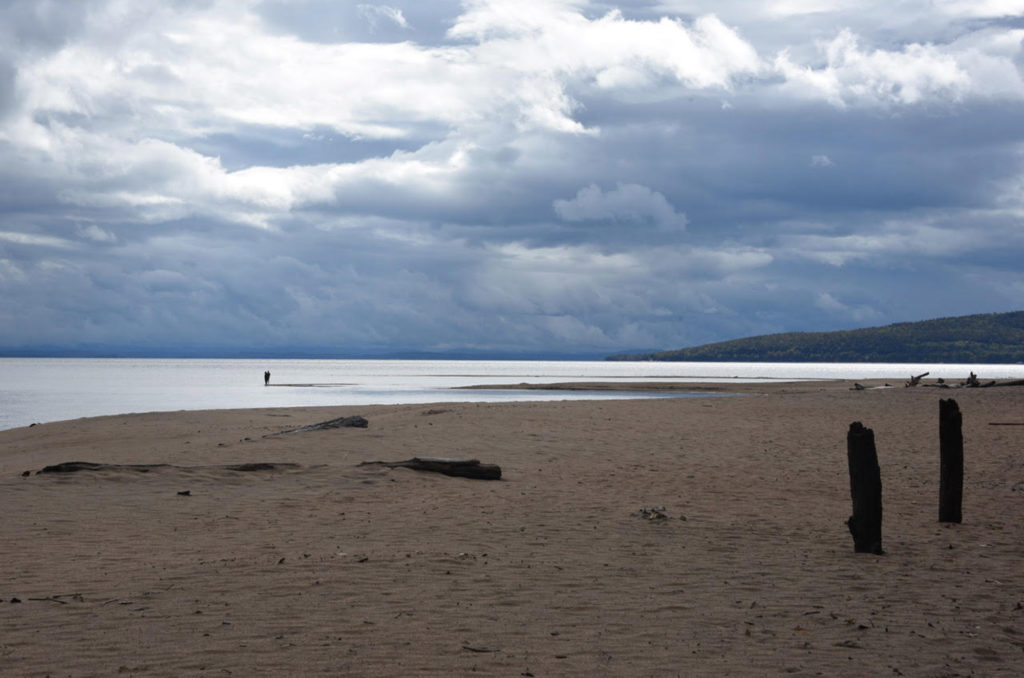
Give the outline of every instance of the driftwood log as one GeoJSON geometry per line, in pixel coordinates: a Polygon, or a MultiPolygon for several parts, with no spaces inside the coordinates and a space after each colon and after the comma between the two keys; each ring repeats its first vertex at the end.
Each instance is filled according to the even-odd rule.
{"type": "Polygon", "coordinates": [[[855,422],[850,425],[847,440],[848,462],[853,513],[847,521],[847,525],[854,540],[855,552],[883,554],[881,533],[882,513],[882,488],[873,430],[865,427],[859,422],[855,422]]]}
{"type": "Polygon", "coordinates": [[[855,382],[853,386],[850,390],[860,391],[867,390],[880,390],[892,388],[892,387],[889,383],[885,383],[882,385],[870,386],[866,386],[862,384],[855,382]]]}
{"type": "Polygon", "coordinates": [[[368,420],[361,416],[356,415],[354,416],[343,417],[297,428],[266,435],[263,437],[266,438],[288,434],[327,430],[341,428],[368,428],[368,420]]]}
{"type": "Polygon", "coordinates": [[[921,386],[928,387],[948,389],[973,388],[983,388],[1003,386],[1020,386],[1024,385],[1024,380],[1014,380],[1001,382],[994,380],[983,382],[977,380],[976,376],[972,372],[972,377],[966,381],[952,385],[940,379],[934,384],[921,384],[921,386]]]}
{"type": "Polygon", "coordinates": [[[113,464],[82,461],[69,461],[47,466],[38,471],[39,474],[72,473],[86,471],[131,471],[143,473],[165,469],[191,470],[202,469],[249,472],[267,471],[298,468],[299,464],[276,462],[252,462],[236,464],[205,466],[178,466],[164,463],[150,464],[113,464]]]}
{"type": "Polygon", "coordinates": [[[1012,381],[993,383],[992,386],[1024,386],[1024,380],[1012,380],[1012,381]]]}
{"type": "Polygon", "coordinates": [[[359,466],[376,465],[391,468],[406,468],[421,471],[435,472],[450,476],[487,480],[499,480],[501,476],[500,466],[492,464],[486,464],[474,459],[460,459],[421,457],[415,457],[407,460],[394,462],[382,461],[369,461],[360,463],[359,466]]]}
{"type": "Polygon", "coordinates": [[[915,387],[919,385],[922,378],[929,375],[931,373],[929,372],[922,373],[924,374],[914,376],[913,374],[908,382],[904,385],[907,387],[915,387]]]}

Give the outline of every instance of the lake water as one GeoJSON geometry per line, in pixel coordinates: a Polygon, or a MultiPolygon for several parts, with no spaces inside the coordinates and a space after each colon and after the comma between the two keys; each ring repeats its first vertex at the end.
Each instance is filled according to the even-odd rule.
{"type": "Polygon", "coordinates": [[[451,390],[459,386],[486,384],[550,383],[565,381],[736,381],[850,379],[892,379],[894,383],[927,371],[933,376],[962,381],[972,370],[984,379],[1024,378],[1024,365],[832,364],[810,363],[697,363],[560,361],[313,360],[0,358],[0,429],[75,418],[133,412],[299,406],[330,406],[444,402],[472,402],[687,397],[683,394],[655,395],[631,392],[563,392],[508,390],[451,390]],[[263,387],[263,370],[272,371],[271,388],[263,387]]]}

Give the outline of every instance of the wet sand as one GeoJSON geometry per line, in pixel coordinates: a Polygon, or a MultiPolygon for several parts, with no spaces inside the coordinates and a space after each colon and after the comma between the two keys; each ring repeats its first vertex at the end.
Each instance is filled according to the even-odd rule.
{"type": "Polygon", "coordinates": [[[1024,387],[946,391],[929,388],[852,391],[850,382],[704,386],[735,397],[499,404],[452,404],[159,413],[83,419],[0,432],[0,676],[196,675],[493,676],[1018,676],[1024,669],[1024,387]],[[844,435],[854,420],[875,430],[884,496],[883,556],[855,554],[845,521],[851,511],[844,435]],[[938,524],[938,400],[956,397],[964,416],[965,456],[964,524],[938,524]],[[470,457],[502,466],[502,481],[480,481],[358,463],[416,456],[470,457]],[[271,435],[351,414],[367,417],[368,427],[271,435]],[[36,474],[46,465],[76,460],[114,465],[75,474],[36,474]],[[239,471],[235,464],[281,464],[239,471]]]}

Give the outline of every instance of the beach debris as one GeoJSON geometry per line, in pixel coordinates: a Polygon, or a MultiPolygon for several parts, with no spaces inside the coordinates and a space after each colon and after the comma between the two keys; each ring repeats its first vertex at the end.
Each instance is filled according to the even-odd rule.
{"type": "Polygon", "coordinates": [[[919,385],[922,378],[929,375],[931,372],[926,372],[916,376],[911,375],[910,380],[905,383],[905,387],[915,387],[919,385]]]}
{"type": "Polygon", "coordinates": [[[241,464],[227,465],[223,467],[227,470],[242,472],[248,472],[269,471],[274,470],[280,467],[297,467],[297,464],[287,464],[264,462],[250,462],[241,464]]]}
{"type": "MultiPolygon", "coordinates": [[[[944,389],[977,388],[982,388],[1002,386],[1020,386],[1024,385],[1024,379],[1016,379],[1005,381],[990,380],[985,382],[980,381],[975,373],[971,372],[969,376],[966,380],[956,383],[949,383],[945,379],[941,378],[936,379],[935,383],[920,383],[921,379],[929,374],[927,372],[921,375],[911,377],[909,381],[905,382],[905,387],[914,387],[919,386],[944,389]]],[[[855,383],[851,390],[870,390],[877,387],[866,387],[860,384],[855,383]]]]}
{"type": "Polygon", "coordinates": [[[882,488],[873,430],[865,427],[861,422],[855,422],[850,425],[847,437],[847,452],[853,513],[847,521],[847,525],[854,540],[855,552],[864,553],[883,554],[881,535],[882,507],[882,488]]]}
{"type": "Polygon", "coordinates": [[[58,473],[70,473],[84,471],[115,470],[132,470],[140,472],[148,472],[158,467],[166,465],[161,464],[155,465],[132,465],[110,464],[99,463],[83,461],[70,461],[46,466],[39,471],[38,474],[58,473]]]}
{"type": "Polygon", "coordinates": [[[191,496],[191,491],[189,490],[182,490],[184,491],[179,491],[178,490],[177,495],[182,496],[191,496]]]}
{"type": "Polygon", "coordinates": [[[260,462],[224,465],[198,466],[179,466],[168,464],[112,464],[81,461],[71,461],[47,466],[37,472],[36,474],[68,473],[87,471],[133,471],[141,473],[164,469],[191,470],[199,469],[222,470],[245,472],[264,471],[299,468],[300,464],[277,462],[260,462]]]}
{"type": "Polygon", "coordinates": [[[342,417],[297,428],[283,431],[263,436],[265,438],[288,434],[327,430],[341,428],[368,428],[368,420],[361,416],[356,415],[352,416],[342,417]]]}
{"type": "Polygon", "coordinates": [[[487,480],[500,480],[502,471],[498,465],[482,463],[476,459],[464,459],[421,457],[415,457],[407,460],[394,462],[384,461],[371,461],[361,462],[358,466],[376,465],[391,468],[406,468],[421,471],[435,472],[450,476],[487,480]]]}
{"type": "Polygon", "coordinates": [[[657,506],[653,507],[641,507],[639,511],[636,515],[647,520],[667,520],[669,517],[664,506],[657,506]]]}

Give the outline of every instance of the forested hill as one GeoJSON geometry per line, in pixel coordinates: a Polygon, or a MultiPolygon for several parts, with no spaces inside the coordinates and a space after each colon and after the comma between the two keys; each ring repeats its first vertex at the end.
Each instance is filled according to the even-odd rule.
{"type": "Polygon", "coordinates": [[[655,353],[612,356],[607,360],[689,361],[702,362],[880,362],[973,363],[1024,363],[1024,311],[996,314],[983,314],[895,324],[887,326],[845,331],[772,334],[655,353]]]}

